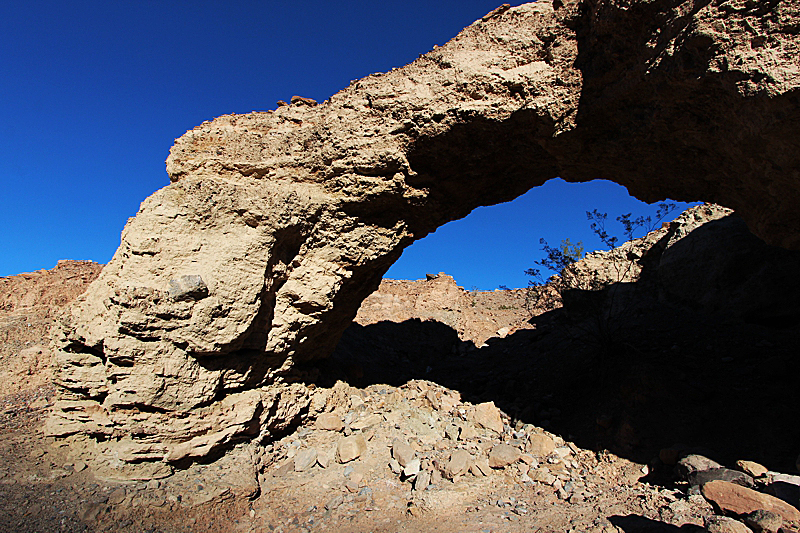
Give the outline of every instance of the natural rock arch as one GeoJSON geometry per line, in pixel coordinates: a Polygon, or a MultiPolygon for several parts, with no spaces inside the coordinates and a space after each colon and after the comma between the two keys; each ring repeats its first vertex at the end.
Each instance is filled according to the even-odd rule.
{"type": "Polygon", "coordinates": [[[172,184],[149,197],[126,227],[114,258],[64,321],[57,337],[60,396],[47,431],[97,441],[96,455],[119,470],[134,466],[140,477],[163,474],[167,464],[204,456],[237,439],[272,435],[306,412],[314,398],[293,372],[294,363],[326,356],[369,293],[406,246],[445,223],[466,215],[475,207],[507,201],[557,175],[574,182],[604,177],[625,185],[634,196],[650,202],[664,197],[713,201],[736,209],[753,231],[771,243],[800,249],[798,198],[800,192],[798,58],[798,2],[690,1],[587,1],[572,4],[557,0],[496,9],[461,32],[456,38],[403,68],[359,80],[320,105],[301,98],[272,112],[224,116],[198,126],[177,140],[166,163],[172,184]]]}

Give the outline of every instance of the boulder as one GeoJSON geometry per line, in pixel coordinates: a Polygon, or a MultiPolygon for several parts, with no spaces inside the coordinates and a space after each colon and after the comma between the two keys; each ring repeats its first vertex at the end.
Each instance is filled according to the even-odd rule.
{"type": "Polygon", "coordinates": [[[528,442],[526,447],[526,451],[533,456],[540,458],[548,456],[555,451],[555,443],[549,436],[542,434],[536,434],[534,433],[529,436],[528,442]]]}
{"type": "Polygon", "coordinates": [[[749,475],[743,472],[725,468],[716,468],[695,472],[689,476],[688,480],[691,486],[701,486],[709,482],[717,480],[726,481],[747,487],[755,487],[754,479],[749,475]]]}
{"type": "Polygon", "coordinates": [[[499,434],[503,432],[503,424],[500,411],[494,404],[493,402],[485,402],[475,406],[473,413],[472,411],[471,419],[474,423],[484,428],[495,432],[499,434]]]}
{"type": "Polygon", "coordinates": [[[758,478],[763,476],[768,472],[767,468],[760,464],[752,461],[742,460],[738,460],[736,463],[737,467],[743,472],[755,478],[758,478]]]}
{"type": "Polygon", "coordinates": [[[521,457],[521,453],[520,450],[513,446],[506,444],[497,444],[492,449],[489,454],[488,462],[490,467],[495,468],[503,468],[518,461],[521,457]]]}
{"type": "Polygon", "coordinates": [[[702,495],[717,508],[726,513],[742,516],[757,510],[764,510],[776,513],[784,520],[792,522],[800,522],[800,510],[777,498],[736,484],[724,481],[712,481],[702,486],[702,495]]]}
{"type": "Polygon", "coordinates": [[[679,460],[675,468],[676,472],[681,478],[688,481],[690,476],[698,472],[723,468],[722,465],[704,456],[696,454],[691,454],[679,460]]]}
{"type": "Polygon", "coordinates": [[[392,457],[403,467],[407,466],[416,456],[416,452],[404,441],[400,439],[395,439],[392,443],[392,457]]]}
{"type": "Polygon", "coordinates": [[[315,424],[316,429],[332,431],[338,432],[342,430],[344,426],[342,419],[339,416],[332,413],[321,413],[317,418],[315,424]]]}
{"type": "Polygon", "coordinates": [[[458,449],[453,451],[449,460],[445,468],[445,475],[449,480],[455,477],[466,473],[472,464],[473,458],[469,451],[462,449],[458,449]]]}
{"type": "Polygon", "coordinates": [[[358,434],[347,437],[343,437],[338,441],[336,453],[336,458],[339,463],[346,463],[358,458],[366,451],[367,445],[363,435],[358,434]]]}

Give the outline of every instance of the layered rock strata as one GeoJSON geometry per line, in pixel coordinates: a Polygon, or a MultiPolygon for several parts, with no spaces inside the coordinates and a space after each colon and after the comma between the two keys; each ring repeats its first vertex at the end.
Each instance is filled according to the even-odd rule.
{"type": "Polygon", "coordinates": [[[194,128],[175,142],[166,165],[172,183],[144,201],[137,216],[129,221],[115,256],[61,326],[57,341],[61,397],[49,426],[50,434],[90,437],[107,464],[163,472],[153,462],[174,463],[206,456],[241,439],[268,438],[289,427],[310,410],[311,394],[292,372],[296,363],[325,357],[384,273],[410,243],[479,206],[507,201],[557,175],[574,182],[606,177],[627,186],[639,198],[709,199],[736,209],[760,236],[789,247],[800,247],[798,232],[797,86],[798,4],[794,2],[611,1],[568,3],[556,0],[496,9],[451,40],[402,68],[360,79],[321,104],[299,97],[271,112],[223,116],[194,128]]]}

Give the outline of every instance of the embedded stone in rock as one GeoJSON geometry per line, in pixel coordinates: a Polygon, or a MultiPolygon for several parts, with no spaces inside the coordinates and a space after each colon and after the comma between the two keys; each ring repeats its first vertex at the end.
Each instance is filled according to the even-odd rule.
{"type": "Polygon", "coordinates": [[[521,457],[521,452],[516,448],[506,444],[497,444],[491,449],[489,456],[489,466],[493,468],[502,468],[518,461],[521,457]]]}
{"type": "Polygon", "coordinates": [[[198,300],[208,296],[208,288],[200,275],[184,275],[178,278],[170,280],[167,292],[172,299],[176,300],[198,300]]]}
{"type": "MultiPolygon", "coordinates": [[[[697,3],[651,0],[574,2],[545,0],[510,8],[475,22],[450,41],[406,66],[359,80],[319,105],[300,98],[273,111],[219,117],[184,134],[172,148],[166,165],[171,184],[151,195],[125,228],[116,254],[57,329],[55,363],[59,396],[46,429],[51,436],[81,434],[97,441],[97,454],[118,457],[127,466],[201,458],[249,438],[272,439],[308,413],[311,391],[298,383],[297,364],[328,356],[368,295],[406,246],[478,207],[508,201],[556,176],[575,182],[609,176],[642,200],[709,200],[735,209],[755,233],[772,244],[800,249],[800,198],[796,54],[778,52],[798,48],[800,15],[793,2],[767,2],[757,10],[741,10],[716,2],[697,3]],[[763,46],[753,47],[753,34],[770,36],[763,46]]],[[[495,417],[483,426],[503,432],[495,417]]]]}
{"type": "Polygon", "coordinates": [[[775,512],[785,520],[789,521],[800,522],[800,511],[787,503],[775,497],[732,483],[724,481],[714,481],[704,484],[701,490],[704,497],[722,511],[736,515],[744,515],[760,509],[775,512]]]}
{"type": "Polygon", "coordinates": [[[475,423],[484,428],[494,431],[499,434],[503,432],[503,424],[499,408],[495,407],[494,402],[485,402],[475,406],[471,420],[475,423]]]}

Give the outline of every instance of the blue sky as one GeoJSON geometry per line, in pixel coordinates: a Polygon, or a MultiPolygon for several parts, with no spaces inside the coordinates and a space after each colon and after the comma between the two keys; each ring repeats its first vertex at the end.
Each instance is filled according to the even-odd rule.
{"type": "MultiPolygon", "coordinates": [[[[372,2],[262,2],[92,1],[31,1],[2,3],[0,18],[0,277],[53,266],[58,259],[89,259],[106,263],[112,256],[127,218],[135,214],[142,199],[169,182],[163,165],[173,140],[202,122],[223,114],[273,109],[277,100],[299,95],[325,100],[352,80],[403,65],[456,35],[460,29],[498,6],[500,0],[372,2]]],[[[540,236],[554,243],[565,237],[587,241],[587,248],[593,249],[584,212],[595,207],[610,213],[645,213],[646,206],[628,197],[623,188],[612,184],[569,185],[556,180],[508,204],[479,209],[462,221],[451,223],[409,248],[387,277],[417,279],[429,272],[447,271],[466,287],[525,286],[524,272],[538,256],[540,236]]]]}

